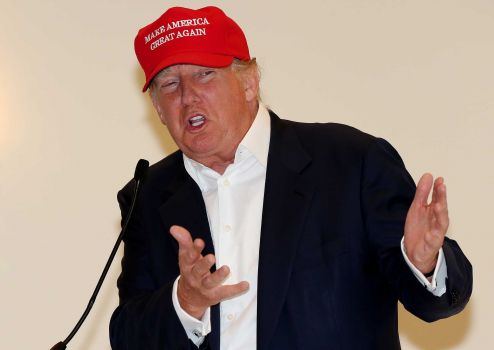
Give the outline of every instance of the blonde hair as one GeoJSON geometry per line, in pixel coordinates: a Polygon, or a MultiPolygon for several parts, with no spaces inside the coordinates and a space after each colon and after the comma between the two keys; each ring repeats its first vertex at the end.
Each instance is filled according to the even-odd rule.
{"type": "MultiPolygon", "coordinates": [[[[230,67],[236,74],[238,78],[243,79],[245,74],[247,74],[253,71],[258,84],[259,84],[261,76],[260,68],[257,63],[256,58],[253,58],[248,61],[243,61],[235,58],[230,67]]],[[[257,100],[261,102],[260,91],[260,86],[257,93],[257,100]]]]}

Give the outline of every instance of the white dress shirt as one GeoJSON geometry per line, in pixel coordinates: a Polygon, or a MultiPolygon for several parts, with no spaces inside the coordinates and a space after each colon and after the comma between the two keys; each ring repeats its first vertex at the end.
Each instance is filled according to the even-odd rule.
{"type": "MultiPolygon", "coordinates": [[[[184,164],[187,171],[200,188],[204,199],[214,246],[217,268],[226,265],[230,267],[230,274],[223,284],[233,284],[243,281],[249,282],[249,290],[242,295],[220,302],[220,322],[221,326],[220,349],[225,350],[256,349],[257,287],[257,277],[259,257],[259,247],[267,161],[270,137],[270,117],[266,108],[261,104],[254,122],[237,149],[233,163],[228,166],[222,175],[189,158],[184,155],[184,164]]],[[[204,338],[211,330],[209,307],[201,320],[196,319],[185,312],[180,306],[177,295],[178,277],[174,284],[172,297],[175,310],[189,338],[198,346],[203,342],[204,338]]],[[[419,281],[432,293],[439,296],[445,292],[446,265],[441,250],[435,272],[431,282],[412,265],[406,255],[402,239],[401,247],[405,260],[419,281]]]]}

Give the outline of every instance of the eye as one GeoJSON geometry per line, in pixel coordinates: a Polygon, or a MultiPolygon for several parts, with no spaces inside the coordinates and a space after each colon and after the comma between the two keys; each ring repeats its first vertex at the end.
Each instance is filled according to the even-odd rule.
{"type": "Polygon", "coordinates": [[[172,90],[178,85],[178,80],[172,79],[168,79],[163,81],[160,83],[160,89],[163,90],[167,91],[172,90]]]}
{"type": "Polygon", "coordinates": [[[177,81],[165,81],[167,82],[162,83],[162,87],[167,87],[172,86],[178,83],[177,81]]]}
{"type": "Polygon", "coordinates": [[[199,79],[203,80],[207,80],[211,79],[216,71],[213,69],[206,69],[201,71],[197,73],[197,75],[199,79]]]}

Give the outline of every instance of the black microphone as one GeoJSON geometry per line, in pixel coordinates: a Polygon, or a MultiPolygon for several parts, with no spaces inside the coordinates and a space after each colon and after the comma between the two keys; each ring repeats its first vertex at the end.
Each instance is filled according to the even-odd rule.
{"type": "Polygon", "coordinates": [[[107,262],[99,279],[95,289],[83,314],[74,328],[64,341],[59,342],[53,346],[50,350],[65,350],[67,345],[77,332],[87,317],[94,303],[112,262],[116,254],[120,244],[123,238],[134,209],[137,197],[142,183],[148,170],[149,164],[148,160],[140,159],[136,166],[134,177],[135,185],[130,209],[123,226],[107,262]]]}

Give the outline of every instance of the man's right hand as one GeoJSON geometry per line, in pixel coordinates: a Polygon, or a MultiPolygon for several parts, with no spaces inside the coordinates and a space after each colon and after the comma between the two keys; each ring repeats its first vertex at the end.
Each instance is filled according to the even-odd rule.
{"type": "Polygon", "coordinates": [[[204,314],[209,307],[222,301],[238,295],[248,290],[250,284],[246,281],[242,281],[236,284],[230,285],[222,285],[222,282],[228,277],[230,270],[228,266],[222,266],[211,274],[210,269],[215,263],[215,256],[211,254],[203,256],[204,242],[200,239],[193,240],[188,230],[180,226],[173,225],[170,229],[171,235],[175,238],[179,245],[179,251],[178,255],[179,259],[180,277],[177,291],[179,304],[185,312],[197,319],[201,319],[204,314]]]}

